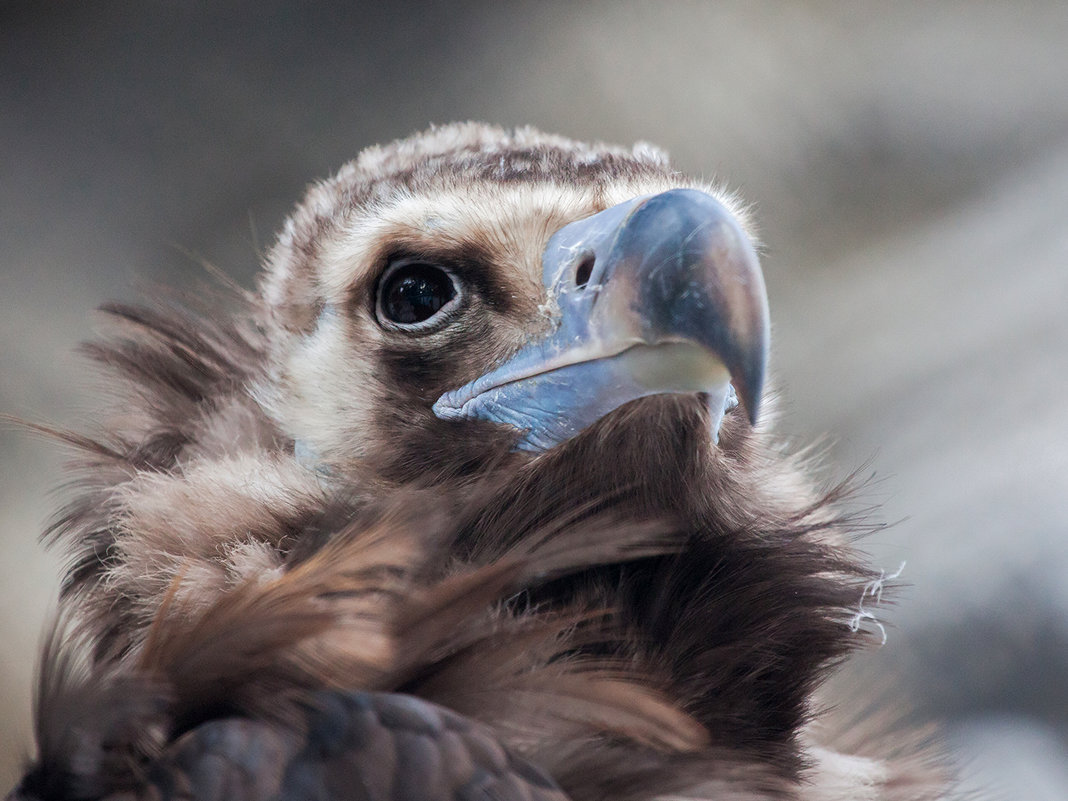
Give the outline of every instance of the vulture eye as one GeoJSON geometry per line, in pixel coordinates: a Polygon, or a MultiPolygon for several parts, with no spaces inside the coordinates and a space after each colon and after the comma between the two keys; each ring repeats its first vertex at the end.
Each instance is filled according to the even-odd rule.
{"type": "Polygon", "coordinates": [[[391,263],[379,283],[376,311],[380,323],[392,328],[421,329],[428,323],[441,315],[442,310],[453,305],[459,293],[457,283],[453,276],[440,266],[420,261],[403,260],[391,263]]]}

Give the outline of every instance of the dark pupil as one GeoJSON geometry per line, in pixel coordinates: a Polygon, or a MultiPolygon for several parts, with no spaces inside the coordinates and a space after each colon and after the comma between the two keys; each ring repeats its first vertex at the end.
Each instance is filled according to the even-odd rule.
{"type": "Polygon", "coordinates": [[[383,311],[391,321],[402,324],[412,324],[424,321],[431,317],[455,296],[455,288],[448,275],[438,268],[428,265],[414,264],[398,269],[390,278],[383,297],[383,311]]]}

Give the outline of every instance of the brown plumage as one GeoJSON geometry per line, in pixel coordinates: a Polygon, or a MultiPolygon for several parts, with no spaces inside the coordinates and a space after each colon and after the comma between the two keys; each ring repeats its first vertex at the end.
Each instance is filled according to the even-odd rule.
{"type": "Polygon", "coordinates": [[[79,490],[51,534],[71,554],[59,622],[45,651],[37,712],[38,756],[13,798],[265,798],[740,799],[931,799],[941,797],[943,775],[919,748],[890,747],[872,731],[834,731],[815,696],[832,668],[870,636],[848,625],[866,584],[875,578],[849,543],[863,523],[840,510],[845,487],[816,490],[806,465],[736,407],[727,411],[714,443],[703,394],[655,394],[629,401],[548,450],[516,449],[517,429],[483,419],[442,419],[434,401],[499,365],[555,325],[540,273],[546,243],[561,227],[637,197],[693,186],[714,195],[745,225],[737,203],[682,177],[650,146],[628,150],[470,124],[444,127],[364,154],[329,181],[313,187],[279,236],[257,293],[235,297],[226,312],[162,301],[151,307],[107,307],[112,330],[86,351],[118,381],[116,409],[98,433],[64,437],[82,452],[79,490]],[[448,322],[429,329],[382,324],[381,285],[393,264],[446,264],[463,290],[448,322]]]}

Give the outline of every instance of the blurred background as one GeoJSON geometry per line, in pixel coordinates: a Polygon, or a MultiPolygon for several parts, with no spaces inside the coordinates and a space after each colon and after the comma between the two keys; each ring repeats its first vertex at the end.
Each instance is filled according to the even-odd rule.
{"type": "MultiPolygon", "coordinates": [[[[107,298],[135,299],[138,283],[183,283],[201,275],[202,258],[251,287],[260,255],[307,182],[327,175],[367,145],[457,118],[528,124],[578,138],[658,142],[690,173],[719,178],[754,203],[766,248],[765,266],[774,323],[773,367],[784,397],[778,428],[799,444],[829,442],[828,476],[875,473],[866,495],[894,525],[865,543],[888,573],[907,560],[900,603],[883,615],[889,642],[864,660],[868,676],[898,675],[922,716],[944,720],[969,787],[987,787],[995,799],[1068,799],[1068,3],[1059,2],[421,2],[227,2],[80,3],[0,1],[0,412],[77,426],[95,405],[90,379],[72,349],[92,332],[92,309],[107,298]]],[[[30,745],[30,687],[39,633],[54,598],[60,562],[36,541],[56,503],[62,454],[49,444],[3,427],[0,449],[0,789],[7,789],[30,745]]]]}

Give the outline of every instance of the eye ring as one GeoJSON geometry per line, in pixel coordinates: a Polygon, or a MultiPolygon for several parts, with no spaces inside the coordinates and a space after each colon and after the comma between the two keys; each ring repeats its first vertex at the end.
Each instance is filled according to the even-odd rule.
{"type": "Polygon", "coordinates": [[[380,326],[386,329],[407,332],[423,332],[436,329],[448,321],[463,299],[463,286],[451,270],[439,264],[416,257],[406,257],[391,261],[376,284],[375,315],[380,326]]]}

